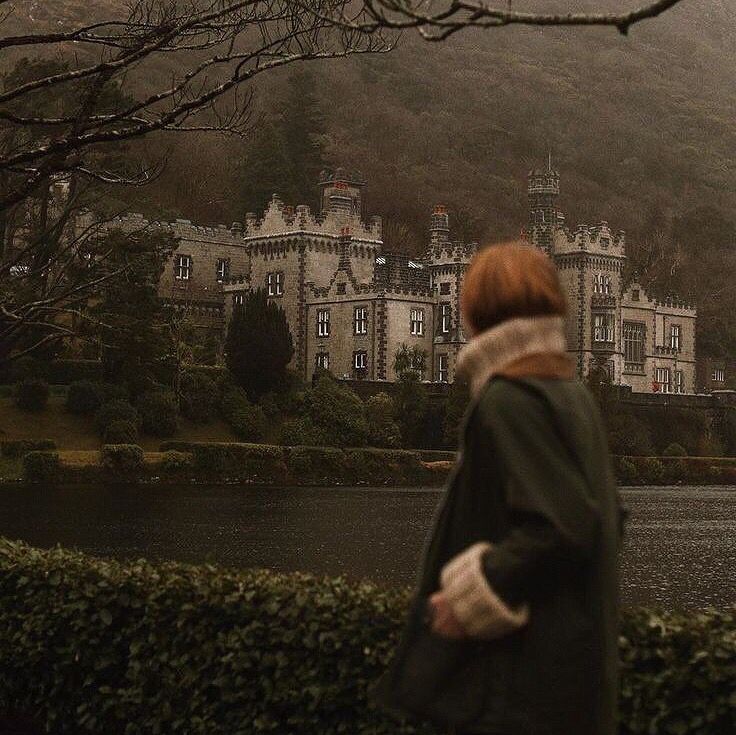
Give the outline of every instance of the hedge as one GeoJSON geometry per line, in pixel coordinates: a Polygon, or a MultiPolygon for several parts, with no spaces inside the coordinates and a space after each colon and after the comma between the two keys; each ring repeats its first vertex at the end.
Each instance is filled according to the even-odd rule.
{"type": "Polygon", "coordinates": [[[36,440],[4,440],[0,441],[0,455],[6,458],[19,458],[28,452],[42,450],[52,450],[56,449],[56,444],[53,440],[47,439],[38,439],[36,440]]]}
{"type": "MultiPolygon", "coordinates": [[[[429,726],[398,723],[371,707],[366,693],[384,669],[395,646],[406,609],[406,593],[366,583],[350,584],[341,578],[320,579],[305,574],[276,574],[261,570],[225,570],[210,566],[105,561],[59,549],[45,551],[0,539],[0,709],[33,715],[44,729],[61,735],[87,733],[241,735],[263,732],[309,735],[385,735],[438,732],[429,726]]],[[[736,731],[736,610],[687,614],[640,611],[626,614],[621,637],[622,680],[621,735],[711,735],[736,731]]]]}
{"type": "Polygon", "coordinates": [[[60,466],[60,458],[58,452],[52,451],[32,451],[27,453],[23,457],[23,472],[25,480],[32,483],[45,483],[57,480],[60,466]]]}

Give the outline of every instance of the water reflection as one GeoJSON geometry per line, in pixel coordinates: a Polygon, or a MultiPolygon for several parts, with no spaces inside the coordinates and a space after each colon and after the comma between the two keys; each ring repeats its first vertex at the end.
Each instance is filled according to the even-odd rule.
{"type": "MultiPolygon", "coordinates": [[[[300,570],[369,578],[388,584],[412,583],[422,544],[441,492],[429,489],[176,487],[112,487],[48,489],[4,488],[0,493],[0,534],[42,546],[60,544],[102,555],[219,563],[231,566],[263,566],[281,570],[300,570]]],[[[623,585],[625,604],[657,604],[667,607],[722,605],[736,601],[736,491],[726,489],[668,488],[624,490],[624,498],[631,511],[623,560],[623,585]]]]}

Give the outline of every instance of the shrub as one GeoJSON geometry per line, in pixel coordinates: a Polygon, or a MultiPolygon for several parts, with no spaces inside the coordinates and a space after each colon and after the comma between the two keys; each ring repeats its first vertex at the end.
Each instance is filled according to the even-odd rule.
{"type": "MultiPolygon", "coordinates": [[[[408,599],[404,591],[302,574],[277,574],[262,570],[230,570],[207,566],[99,560],[60,549],[38,550],[21,543],[0,541],[0,701],[9,709],[36,714],[46,731],[64,735],[85,732],[185,732],[189,735],[229,735],[256,731],[330,735],[341,733],[428,735],[440,732],[429,725],[397,722],[370,706],[367,693],[390,661],[405,619],[408,599]]],[[[661,614],[645,610],[625,613],[620,644],[623,673],[621,691],[621,735],[733,733],[736,723],[732,696],[736,686],[736,611],[661,614]]]]}
{"type": "Polygon", "coordinates": [[[23,470],[25,481],[33,483],[51,482],[57,474],[60,462],[58,453],[54,451],[42,451],[31,451],[24,455],[23,460],[23,470]]]}
{"type": "Polygon", "coordinates": [[[365,408],[369,431],[368,441],[371,446],[393,448],[401,446],[401,432],[400,428],[393,418],[393,403],[390,396],[384,391],[366,400],[365,408]]]}
{"type": "Polygon", "coordinates": [[[616,471],[618,482],[625,485],[635,483],[638,478],[638,471],[636,466],[632,460],[627,457],[622,457],[618,459],[616,471]]]}
{"type": "Polygon", "coordinates": [[[309,417],[302,416],[297,418],[288,419],[282,424],[279,437],[279,441],[282,445],[291,446],[323,446],[329,442],[323,432],[315,426],[309,417]]]}
{"type": "Polygon", "coordinates": [[[702,437],[708,434],[708,420],[704,411],[690,408],[678,408],[670,406],[653,406],[647,409],[647,417],[652,434],[655,450],[661,454],[670,443],[677,443],[683,446],[689,455],[697,455],[699,443],[702,437]]]}
{"type": "Polygon", "coordinates": [[[107,444],[102,447],[100,455],[100,463],[102,467],[109,471],[120,472],[125,473],[132,472],[141,468],[144,460],[144,454],[143,450],[140,446],[133,444],[107,444]]]}
{"type": "Polygon", "coordinates": [[[256,442],[261,440],[265,437],[267,430],[267,422],[265,414],[261,407],[252,403],[243,389],[235,386],[230,386],[224,391],[221,403],[221,410],[223,417],[237,437],[243,441],[256,442]]]}
{"type": "Polygon", "coordinates": [[[8,440],[0,441],[0,455],[6,458],[15,459],[21,457],[28,452],[42,450],[56,450],[56,445],[55,441],[48,439],[40,439],[38,440],[8,440]]]}
{"type": "Polygon", "coordinates": [[[104,392],[104,388],[101,384],[86,380],[73,382],[69,387],[66,399],[66,410],[71,413],[80,415],[89,414],[96,412],[102,404],[105,397],[104,392]]]}
{"type": "Polygon", "coordinates": [[[37,412],[44,410],[48,402],[49,394],[49,387],[45,380],[38,378],[28,378],[17,384],[15,388],[15,404],[24,411],[37,412]]]}
{"type": "Polygon", "coordinates": [[[139,426],[139,414],[129,401],[121,399],[114,399],[105,402],[96,413],[95,418],[95,426],[99,434],[103,436],[108,426],[112,423],[118,421],[130,421],[139,426]]]}
{"type": "Polygon", "coordinates": [[[192,468],[193,465],[191,453],[172,450],[165,451],[161,462],[161,466],[165,471],[175,473],[185,471],[192,468]]]}
{"type": "Polygon", "coordinates": [[[640,460],[638,467],[640,478],[645,484],[659,484],[664,478],[664,465],[660,459],[653,457],[645,457],[640,460]]]}
{"type": "Polygon", "coordinates": [[[394,407],[394,416],[401,429],[403,447],[416,448],[422,446],[427,414],[427,398],[425,389],[412,374],[408,373],[399,380],[393,399],[394,407]]]}
{"type": "Polygon", "coordinates": [[[178,431],[179,413],[178,405],[175,395],[169,391],[149,391],[142,394],[137,401],[137,407],[140,414],[143,431],[150,435],[158,437],[171,437],[178,431]]]}
{"type": "Polygon", "coordinates": [[[196,423],[206,423],[212,420],[217,413],[218,395],[217,385],[213,379],[203,372],[199,371],[193,371],[183,374],[181,382],[179,403],[182,414],[196,423]]]}
{"type": "Polygon", "coordinates": [[[368,439],[368,426],[364,405],[360,399],[347,385],[341,384],[328,377],[321,377],[314,387],[305,391],[304,404],[304,414],[315,428],[315,435],[321,436],[324,443],[333,446],[364,446],[368,439]]]}
{"type": "Polygon", "coordinates": [[[667,446],[663,452],[663,456],[668,457],[684,457],[689,455],[687,451],[680,443],[673,442],[667,446]]]}
{"type": "Polygon", "coordinates": [[[116,420],[107,425],[104,431],[103,439],[106,444],[135,444],[138,440],[138,429],[135,422],[127,420],[116,420]]]}
{"type": "Polygon", "coordinates": [[[52,361],[48,367],[48,376],[49,382],[56,384],[70,384],[76,381],[84,381],[99,382],[102,378],[102,364],[99,360],[89,359],[57,359],[52,361]]]}
{"type": "Polygon", "coordinates": [[[632,456],[651,456],[655,450],[649,425],[625,408],[621,409],[611,408],[604,416],[611,450],[614,454],[632,456]]]}
{"type": "Polygon", "coordinates": [[[273,419],[280,415],[281,409],[277,394],[270,392],[260,397],[258,404],[263,411],[266,417],[270,419],[273,419]]]}

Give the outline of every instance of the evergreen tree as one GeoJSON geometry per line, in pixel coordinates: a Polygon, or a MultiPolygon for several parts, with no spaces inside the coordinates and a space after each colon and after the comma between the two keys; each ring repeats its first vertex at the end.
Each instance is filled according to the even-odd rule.
{"type": "Polygon", "coordinates": [[[242,183],[241,198],[247,210],[261,212],[270,200],[273,193],[278,193],[284,201],[292,205],[307,203],[315,210],[318,203],[316,185],[320,172],[327,164],[324,151],[325,123],[316,94],[316,85],[313,75],[308,70],[298,70],[291,75],[282,94],[277,96],[272,109],[267,112],[248,148],[240,173],[242,183]]]}
{"type": "Polygon", "coordinates": [[[287,366],[294,353],[293,342],[284,310],[275,303],[269,301],[264,290],[259,289],[248,294],[243,305],[236,307],[229,325],[225,344],[226,364],[237,383],[246,391],[251,400],[256,400],[263,394],[282,389],[287,383],[287,366]]]}

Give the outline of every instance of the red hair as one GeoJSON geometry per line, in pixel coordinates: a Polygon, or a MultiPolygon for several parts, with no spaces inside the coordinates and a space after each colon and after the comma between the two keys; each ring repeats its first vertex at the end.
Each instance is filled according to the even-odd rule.
{"type": "Polygon", "coordinates": [[[478,252],[471,262],[464,277],[461,294],[461,311],[467,327],[476,333],[489,329],[508,319],[523,317],[565,315],[567,308],[565,296],[562,291],[556,270],[551,260],[540,249],[521,243],[513,242],[489,246],[478,252]]]}

